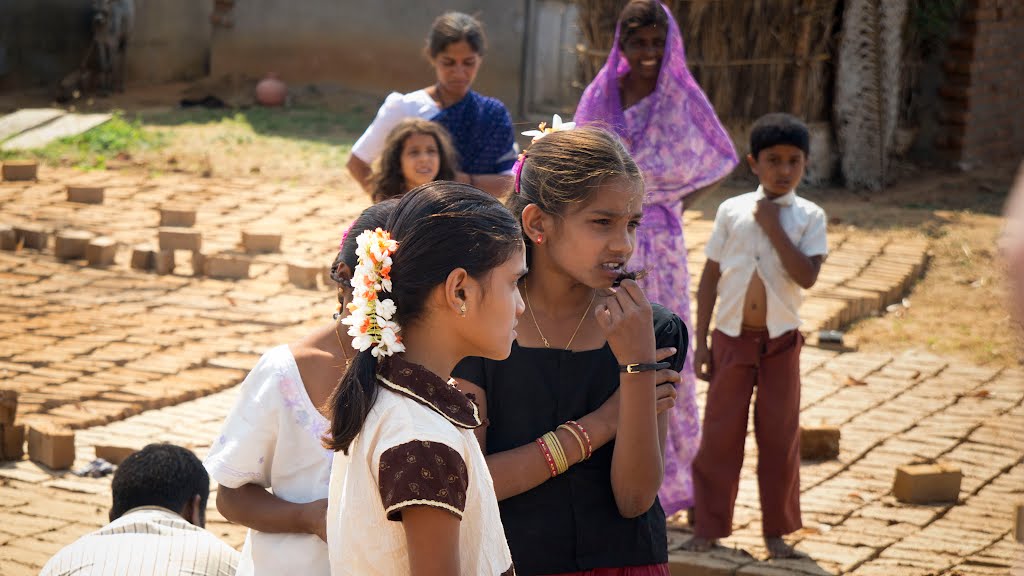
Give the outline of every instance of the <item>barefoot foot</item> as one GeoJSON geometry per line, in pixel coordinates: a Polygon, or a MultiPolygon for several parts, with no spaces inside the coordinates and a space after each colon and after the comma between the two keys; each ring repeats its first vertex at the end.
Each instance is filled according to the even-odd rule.
{"type": "Polygon", "coordinates": [[[708,552],[713,546],[717,545],[717,540],[695,536],[682,545],[682,550],[693,552],[708,552]]]}
{"type": "Polygon", "coordinates": [[[797,550],[788,544],[780,537],[765,537],[764,541],[770,557],[774,559],[790,559],[807,558],[806,554],[797,550]]]}

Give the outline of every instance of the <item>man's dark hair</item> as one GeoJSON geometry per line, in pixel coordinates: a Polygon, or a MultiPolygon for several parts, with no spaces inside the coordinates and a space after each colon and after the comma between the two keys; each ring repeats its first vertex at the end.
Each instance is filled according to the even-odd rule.
{"type": "Polygon", "coordinates": [[[127,457],[117,469],[112,480],[113,503],[110,513],[110,521],[116,520],[129,510],[144,506],[159,506],[179,513],[199,494],[201,510],[205,510],[209,494],[209,476],[202,463],[194,453],[187,449],[170,444],[151,444],[127,457]]]}
{"type": "Polygon", "coordinates": [[[750,136],[750,154],[756,159],[762,150],[778,145],[791,145],[803,151],[805,156],[809,155],[809,131],[806,125],[799,119],[792,115],[784,113],[770,113],[759,118],[753,125],[750,136]]]}

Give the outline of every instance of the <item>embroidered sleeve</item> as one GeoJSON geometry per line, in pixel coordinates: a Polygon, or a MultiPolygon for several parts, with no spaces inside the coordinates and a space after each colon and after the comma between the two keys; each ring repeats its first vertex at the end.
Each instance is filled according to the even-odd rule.
{"type": "Polygon", "coordinates": [[[381,455],[379,463],[379,490],[388,520],[401,521],[401,509],[410,506],[432,506],[449,511],[461,520],[465,505],[468,482],[467,468],[461,455],[449,446],[442,443],[415,440],[389,449],[381,455]]]}
{"type": "Polygon", "coordinates": [[[276,368],[277,363],[275,358],[279,351],[275,349],[266,353],[243,381],[237,402],[225,421],[221,433],[214,441],[204,462],[206,468],[213,481],[230,488],[236,488],[249,483],[269,487],[271,470],[278,434],[278,420],[280,404],[279,386],[283,375],[276,368]]]}

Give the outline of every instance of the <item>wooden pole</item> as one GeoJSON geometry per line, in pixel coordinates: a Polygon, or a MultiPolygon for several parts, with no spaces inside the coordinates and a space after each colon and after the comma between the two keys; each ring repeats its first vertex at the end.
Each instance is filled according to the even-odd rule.
{"type": "Polygon", "coordinates": [[[793,86],[790,109],[791,113],[799,117],[803,117],[805,112],[804,106],[809,65],[810,37],[812,20],[810,10],[803,10],[800,20],[800,30],[797,43],[795,48],[794,59],[796,67],[796,74],[793,86]]]}

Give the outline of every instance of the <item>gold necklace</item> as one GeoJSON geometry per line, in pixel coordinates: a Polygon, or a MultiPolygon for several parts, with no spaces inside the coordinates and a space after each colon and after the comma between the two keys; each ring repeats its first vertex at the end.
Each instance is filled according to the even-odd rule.
{"type": "MultiPolygon", "coordinates": [[[[546,349],[551,347],[549,341],[543,334],[535,315],[530,301],[527,284],[524,279],[524,291],[526,302],[531,314],[532,319],[546,349]]],[[[593,291],[592,298],[564,350],[569,350],[574,339],[582,325],[588,314],[596,297],[597,291],[593,291]]]]}
{"type": "Polygon", "coordinates": [[[346,371],[351,362],[350,358],[349,358],[338,329],[342,323],[337,321],[334,331],[337,338],[338,343],[345,361],[346,371]]]}

